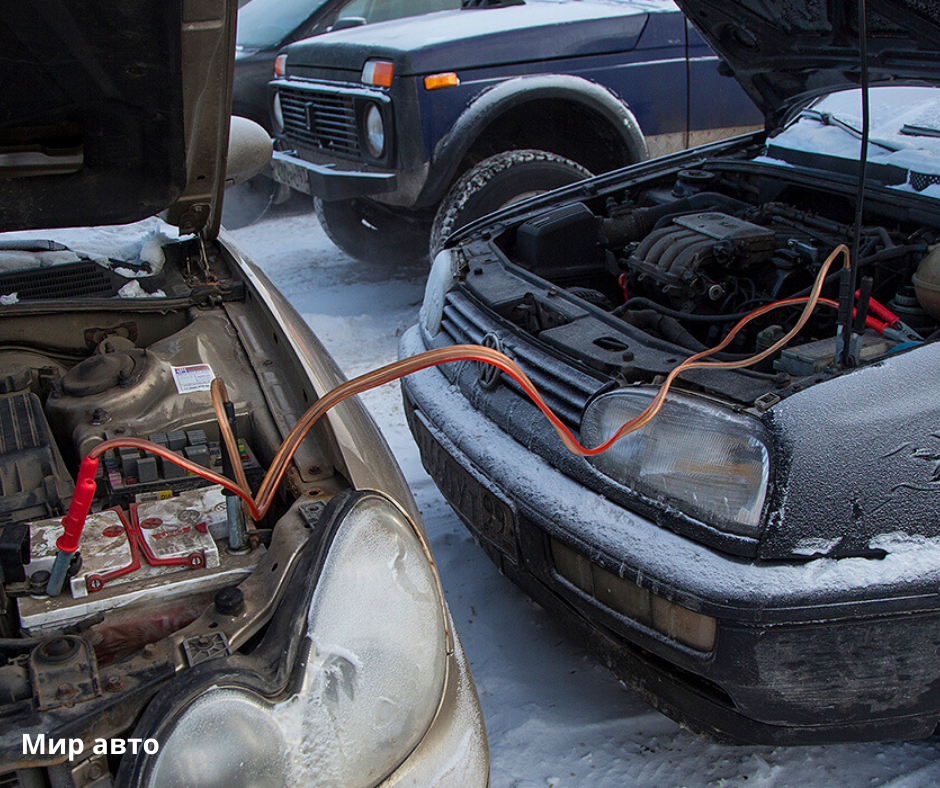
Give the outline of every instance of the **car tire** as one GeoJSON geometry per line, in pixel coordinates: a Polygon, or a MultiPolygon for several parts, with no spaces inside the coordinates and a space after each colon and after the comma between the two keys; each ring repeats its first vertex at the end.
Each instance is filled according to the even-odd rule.
{"type": "Polygon", "coordinates": [[[326,202],[314,197],[315,213],[326,234],[333,243],[352,258],[367,263],[393,266],[420,263],[426,260],[429,234],[428,227],[417,219],[413,220],[362,200],[326,202]]]}
{"type": "Polygon", "coordinates": [[[591,172],[575,162],[555,154],[539,150],[515,150],[498,154],[482,161],[463,175],[450,190],[440,205],[431,228],[430,251],[431,260],[442,247],[446,238],[457,229],[489,213],[531,196],[565,186],[591,176],[591,172]]]}

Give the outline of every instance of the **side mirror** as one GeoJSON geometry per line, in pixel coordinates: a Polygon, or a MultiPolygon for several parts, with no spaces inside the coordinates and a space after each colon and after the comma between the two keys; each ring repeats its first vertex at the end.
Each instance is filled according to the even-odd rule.
{"type": "Polygon", "coordinates": [[[327,32],[330,32],[362,26],[367,24],[366,18],[361,17],[346,17],[337,20],[329,29],[327,32]]]}
{"type": "Polygon", "coordinates": [[[263,127],[247,118],[232,116],[230,120],[230,130],[225,183],[226,189],[248,180],[258,174],[270,164],[273,151],[273,141],[263,127]]]}

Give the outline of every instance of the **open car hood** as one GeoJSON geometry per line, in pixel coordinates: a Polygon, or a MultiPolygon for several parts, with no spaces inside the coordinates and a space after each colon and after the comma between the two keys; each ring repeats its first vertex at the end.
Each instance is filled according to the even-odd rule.
{"type": "MultiPolygon", "coordinates": [[[[736,78],[766,115],[769,129],[775,128],[789,109],[813,97],[842,88],[857,87],[860,80],[859,40],[856,2],[842,0],[676,0],[679,6],[726,62],[736,78]]],[[[870,83],[907,82],[937,82],[940,77],[940,6],[922,0],[866,0],[870,83]]]]}
{"type": "Polygon", "coordinates": [[[37,228],[129,223],[166,210],[166,218],[185,232],[204,230],[211,236],[218,231],[229,132],[236,3],[232,0],[184,0],[170,4],[160,0],[102,0],[79,7],[61,0],[47,2],[3,4],[0,17],[0,231],[37,228]]]}

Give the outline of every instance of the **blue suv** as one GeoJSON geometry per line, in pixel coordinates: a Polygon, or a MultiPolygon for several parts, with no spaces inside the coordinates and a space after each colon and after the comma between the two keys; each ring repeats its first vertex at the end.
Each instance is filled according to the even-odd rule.
{"type": "Polygon", "coordinates": [[[436,250],[449,233],[473,219],[520,199],[602,172],[758,127],[763,119],[735,81],[721,76],[718,58],[672,2],[616,0],[530,0],[494,5],[478,5],[331,33],[288,46],[281,76],[273,82],[273,111],[278,148],[274,165],[275,178],[315,197],[316,212],[331,240],[360,260],[409,261],[436,250]]]}

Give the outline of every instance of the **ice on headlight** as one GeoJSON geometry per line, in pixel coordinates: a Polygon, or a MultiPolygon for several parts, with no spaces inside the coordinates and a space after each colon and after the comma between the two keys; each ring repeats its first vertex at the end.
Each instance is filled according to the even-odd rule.
{"type": "Polygon", "coordinates": [[[443,695],[447,658],[444,610],[436,575],[409,520],[391,502],[377,494],[364,494],[349,508],[332,541],[307,612],[307,634],[285,698],[269,700],[235,679],[232,684],[208,687],[169,723],[167,734],[146,781],[147,788],[276,788],[293,785],[308,788],[370,788],[391,774],[411,754],[429,729],[443,695]]]}
{"type": "Polygon", "coordinates": [[[300,693],[275,707],[273,715],[293,747],[289,765],[290,784],[341,787],[369,786],[388,773],[390,765],[402,761],[426,732],[437,706],[444,680],[444,630],[435,577],[406,521],[396,522],[389,517],[389,506],[378,498],[364,500],[347,518],[356,537],[336,538],[313,599],[308,620],[310,649],[300,693]]]}
{"type": "Polygon", "coordinates": [[[440,329],[443,315],[443,311],[446,294],[452,289],[456,282],[453,266],[452,251],[443,249],[435,258],[426,285],[424,298],[419,313],[419,321],[431,337],[436,336],[440,329]]]}
{"type": "Polygon", "coordinates": [[[176,724],[172,736],[164,743],[147,784],[164,788],[278,788],[296,784],[289,780],[289,767],[286,756],[287,746],[282,727],[271,717],[266,703],[239,689],[217,689],[199,697],[176,724]]]}

